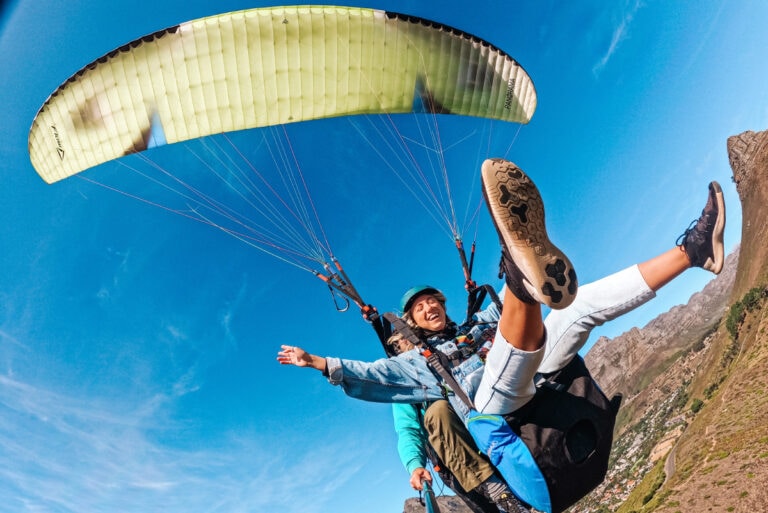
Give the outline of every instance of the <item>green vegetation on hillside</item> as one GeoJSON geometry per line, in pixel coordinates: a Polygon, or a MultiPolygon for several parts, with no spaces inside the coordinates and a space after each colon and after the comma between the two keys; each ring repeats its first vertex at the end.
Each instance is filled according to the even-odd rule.
{"type": "Polygon", "coordinates": [[[726,327],[733,340],[738,340],[739,330],[746,316],[746,313],[754,311],[768,295],[768,287],[763,286],[752,288],[738,301],[731,305],[726,320],[726,327]]]}

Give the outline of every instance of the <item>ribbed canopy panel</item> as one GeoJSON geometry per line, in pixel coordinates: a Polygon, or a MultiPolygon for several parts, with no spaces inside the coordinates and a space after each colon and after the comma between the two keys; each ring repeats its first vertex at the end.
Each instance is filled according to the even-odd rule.
{"type": "Polygon", "coordinates": [[[323,6],[294,6],[252,9],[195,20],[138,39],[89,64],[61,85],[47,100],[36,116],[30,131],[29,148],[32,164],[45,181],[52,183],[109,160],[156,146],[223,132],[336,116],[372,113],[402,113],[426,111],[483,117],[527,124],[536,108],[536,94],[530,78],[515,60],[488,43],[460,31],[423,19],[370,9],[323,6]]]}

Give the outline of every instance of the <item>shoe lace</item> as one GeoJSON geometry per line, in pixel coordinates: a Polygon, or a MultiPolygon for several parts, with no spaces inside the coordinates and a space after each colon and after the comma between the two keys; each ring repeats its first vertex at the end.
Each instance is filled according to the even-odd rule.
{"type": "Polygon", "coordinates": [[[689,236],[695,229],[699,220],[700,219],[694,219],[691,223],[687,229],[677,239],[675,243],[676,246],[684,246],[687,241],[689,236]]]}
{"type": "Polygon", "coordinates": [[[510,513],[529,513],[532,511],[527,507],[519,500],[513,495],[509,494],[504,494],[498,504],[505,512],[510,513]]]}

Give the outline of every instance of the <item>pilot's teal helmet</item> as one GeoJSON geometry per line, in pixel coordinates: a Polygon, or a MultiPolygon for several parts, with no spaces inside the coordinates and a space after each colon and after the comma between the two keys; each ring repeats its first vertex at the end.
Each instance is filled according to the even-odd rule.
{"type": "Polygon", "coordinates": [[[415,301],[420,296],[426,294],[434,294],[440,299],[444,297],[441,291],[429,285],[417,285],[405,292],[400,301],[400,311],[404,314],[408,312],[415,301]]]}

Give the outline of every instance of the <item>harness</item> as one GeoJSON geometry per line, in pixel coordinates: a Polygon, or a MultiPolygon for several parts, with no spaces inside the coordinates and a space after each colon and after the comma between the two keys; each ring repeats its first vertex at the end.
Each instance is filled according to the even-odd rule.
{"type": "Polygon", "coordinates": [[[470,409],[467,425],[481,452],[488,456],[517,497],[538,510],[550,513],[560,513],[575,503],[602,482],[607,472],[614,424],[621,400],[621,395],[608,400],[591,376],[581,357],[577,356],[561,370],[549,375],[536,375],[536,394],[526,405],[507,415],[480,414],[451,371],[457,363],[471,356],[482,344],[478,343],[470,344],[470,352],[457,351],[448,355],[419,337],[406,322],[392,314],[385,314],[385,318],[395,331],[418,347],[425,358],[431,371],[470,409]]]}
{"type": "MultiPolygon", "coordinates": [[[[417,335],[415,331],[401,318],[389,312],[382,315],[394,332],[398,334],[418,348],[427,361],[429,369],[438,376],[455,395],[472,409],[474,409],[474,404],[468,396],[461,385],[457,382],[450,369],[478,352],[484,341],[471,339],[463,333],[462,328],[465,332],[474,325],[468,322],[461,326],[457,335],[454,339],[457,343],[457,351],[447,354],[417,335]]],[[[444,388],[443,395],[447,398],[448,390],[444,388]]],[[[392,348],[387,348],[390,353],[392,348]]]]}

